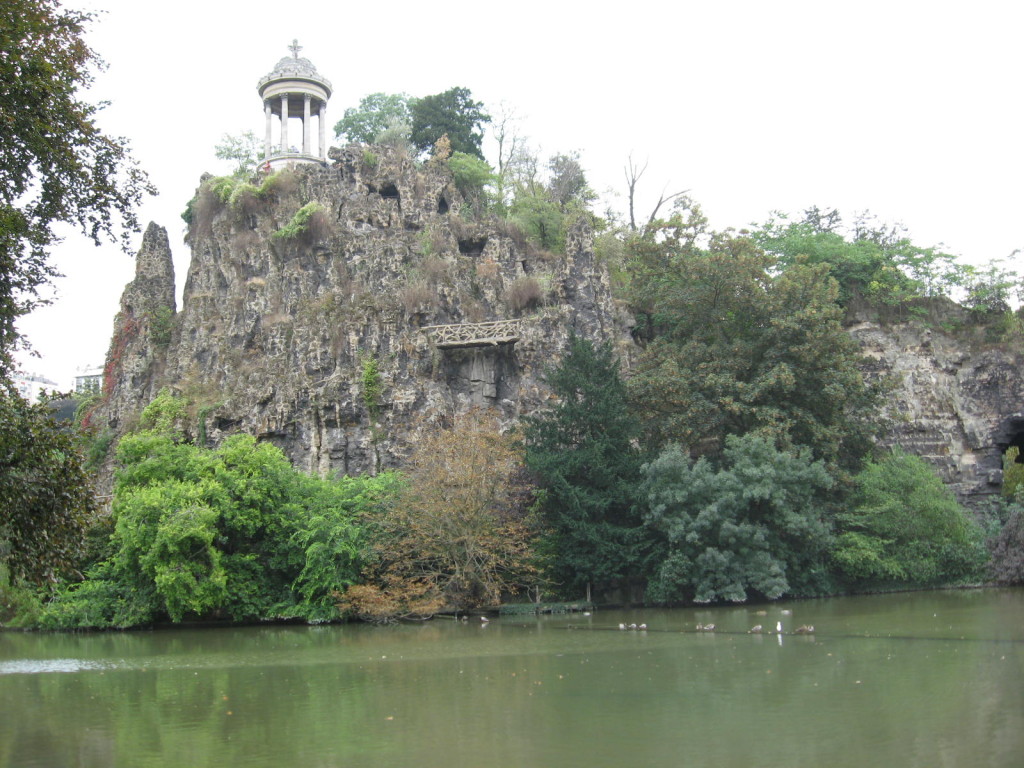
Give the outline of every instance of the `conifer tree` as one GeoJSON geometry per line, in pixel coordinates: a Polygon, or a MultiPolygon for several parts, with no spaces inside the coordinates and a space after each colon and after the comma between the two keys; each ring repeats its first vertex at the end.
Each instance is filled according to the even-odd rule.
{"type": "Polygon", "coordinates": [[[609,343],[595,347],[591,341],[572,335],[567,353],[559,365],[547,373],[546,380],[559,401],[553,408],[526,419],[526,462],[542,489],[542,512],[551,532],[552,576],[566,594],[576,596],[590,585],[605,589],[626,585],[639,579],[646,545],[634,499],[642,459],[633,441],[637,434],[636,421],[629,412],[625,387],[609,343]]]}

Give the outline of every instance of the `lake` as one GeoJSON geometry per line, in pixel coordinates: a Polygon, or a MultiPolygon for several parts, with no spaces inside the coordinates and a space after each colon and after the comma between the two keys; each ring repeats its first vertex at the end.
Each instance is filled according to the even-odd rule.
{"type": "Polygon", "coordinates": [[[317,768],[336,766],[688,766],[1019,766],[1024,764],[1024,589],[923,592],[712,608],[620,611],[464,623],[444,620],[394,626],[278,626],[92,634],[0,633],[0,766],[64,768],[75,766],[305,766],[317,768]],[[619,630],[619,623],[647,623],[648,630],[619,630]],[[813,635],[793,634],[797,626],[814,625],[813,635]],[[715,623],[715,632],[695,632],[697,624],[715,623]],[[774,634],[747,634],[758,623],[774,634]]]}

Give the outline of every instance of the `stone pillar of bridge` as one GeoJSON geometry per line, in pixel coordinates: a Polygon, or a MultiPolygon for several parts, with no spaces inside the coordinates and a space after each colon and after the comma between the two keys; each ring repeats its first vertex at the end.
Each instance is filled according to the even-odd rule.
{"type": "Polygon", "coordinates": [[[474,405],[485,405],[497,398],[497,376],[494,358],[478,348],[473,350],[473,355],[469,368],[469,377],[471,397],[474,405]]]}

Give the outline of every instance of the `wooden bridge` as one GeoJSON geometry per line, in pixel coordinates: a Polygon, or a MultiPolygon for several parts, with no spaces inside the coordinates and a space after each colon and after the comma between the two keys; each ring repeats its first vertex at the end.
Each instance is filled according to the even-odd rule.
{"type": "Polygon", "coordinates": [[[489,322],[426,326],[422,330],[427,334],[437,348],[449,348],[483,346],[514,343],[520,339],[521,331],[521,320],[502,320],[489,322]]]}

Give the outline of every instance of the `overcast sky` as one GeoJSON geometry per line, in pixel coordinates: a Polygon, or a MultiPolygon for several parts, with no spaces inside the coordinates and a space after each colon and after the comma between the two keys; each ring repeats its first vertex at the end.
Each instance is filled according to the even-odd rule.
{"type": "MultiPolygon", "coordinates": [[[[365,94],[381,91],[423,96],[463,85],[495,112],[502,101],[522,117],[521,131],[542,155],[579,150],[593,187],[623,209],[623,168],[628,157],[650,164],[642,183],[640,209],[647,209],[662,190],[688,189],[717,228],[763,222],[773,210],[797,212],[811,205],[837,208],[849,219],[862,210],[906,225],[917,244],[944,246],[974,264],[1005,257],[1024,245],[1024,144],[1021,34],[1024,4],[1004,2],[900,2],[648,2],[513,2],[282,3],[181,0],[160,5],[127,0],[69,0],[67,7],[103,11],[86,38],[108,64],[89,97],[111,102],[100,118],[105,132],[126,137],[161,194],[145,203],[141,219],[165,225],[171,237],[180,292],[189,261],[180,215],[204,171],[225,172],[212,150],[224,134],[251,130],[262,136],[264,117],[255,84],[284,56],[293,37],[334,90],[327,112],[330,127],[365,94]]],[[[20,323],[43,359],[23,359],[23,366],[69,387],[76,367],[103,364],[121,291],[134,274],[133,259],[112,246],[98,249],[71,237],[54,258],[66,278],[58,281],[56,302],[20,323]]]]}

